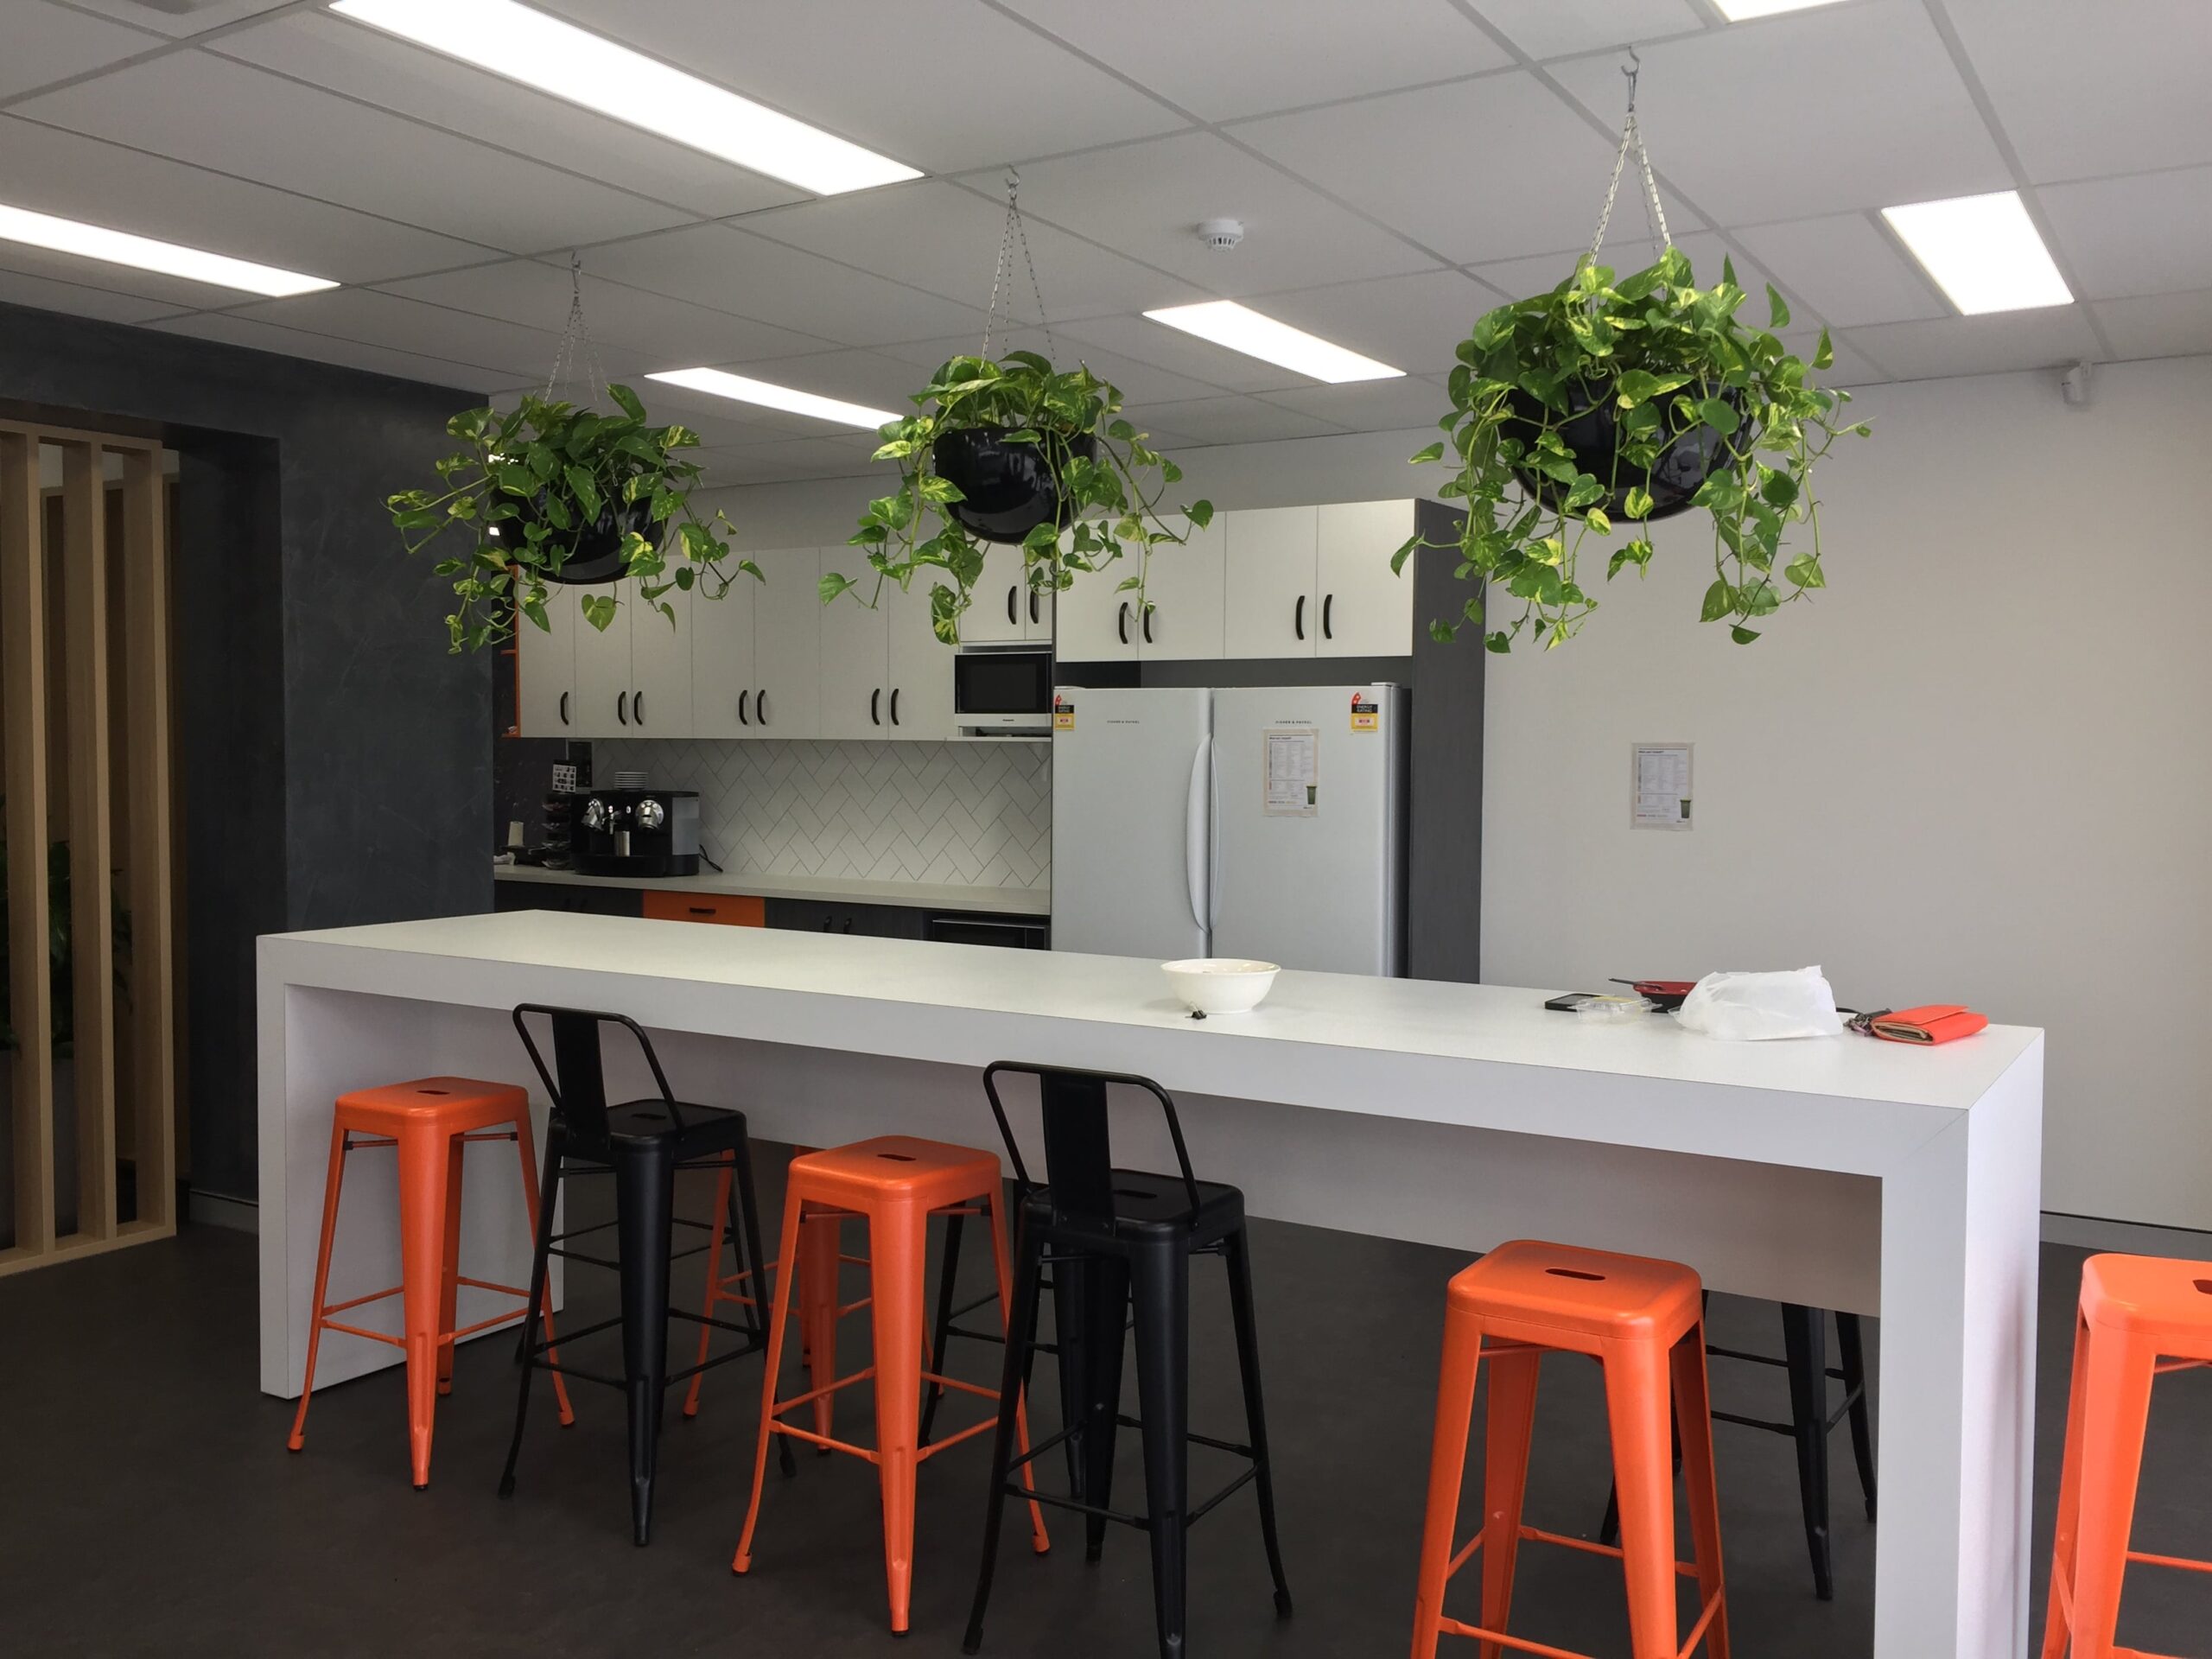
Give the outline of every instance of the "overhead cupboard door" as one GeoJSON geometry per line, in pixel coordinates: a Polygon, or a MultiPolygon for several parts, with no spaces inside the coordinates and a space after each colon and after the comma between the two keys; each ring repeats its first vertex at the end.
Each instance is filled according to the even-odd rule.
{"type": "Polygon", "coordinates": [[[1160,543],[1150,558],[1146,592],[1147,608],[1133,626],[1140,659],[1148,661],[1215,659],[1224,656],[1225,641],[1224,609],[1228,527],[1222,517],[1200,530],[1178,514],[1166,521],[1162,526],[1185,538],[1182,543],[1160,543]]]}
{"type": "Polygon", "coordinates": [[[565,588],[550,588],[543,609],[547,627],[542,629],[526,617],[518,619],[515,627],[519,681],[518,731],[524,737],[566,737],[575,733],[575,635],[579,619],[576,595],[565,588]]]}
{"type": "Polygon", "coordinates": [[[608,594],[619,603],[614,618],[606,629],[599,629],[579,613],[575,624],[575,694],[573,701],[571,735],[582,738],[602,738],[635,735],[629,716],[632,656],[631,618],[637,603],[634,582],[626,578],[606,588],[577,589],[575,597],[562,596],[580,609],[583,593],[608,594]]]}
{"type": "Polygon", "coordinates": [[[1325,657],[1376,657],[1408,654],[1412,647],[1414,567],[1410,559],[1402,575],[1391,569],[1392,556],[1414,531],[1414,502],[1408,499],[1321,505],[1317,517],[1317,654],[1325,657]]]}
{"type": "Polygon", "coordinates": [[[762,552],[755,556],[766,578],[755,598],[753,699],[749,710],[753,721],[741,734],[753,738],[810,739],[819,735],[819,664],[823,607],[818,597],[819,559],[817,548],[762,552]]]}
{"type": "Polygon", "coordinates": [[[1313,657],[1318,628],[1314,593],[1319,509],[1305,506],[1240,511],[1226,515],[1225,656],[1232,658],[1313,657]]]}

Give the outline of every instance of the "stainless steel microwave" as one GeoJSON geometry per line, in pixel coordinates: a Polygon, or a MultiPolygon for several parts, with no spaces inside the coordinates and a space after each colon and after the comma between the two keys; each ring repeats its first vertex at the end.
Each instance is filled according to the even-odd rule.
{"type": "Polygon", "coordinates": [[[1044,646],[964,647],[956,655],[954,686],[956,723],[962,731],[983,736],[1050,735],[1053,681],[1052,652],[1044,646]]]}

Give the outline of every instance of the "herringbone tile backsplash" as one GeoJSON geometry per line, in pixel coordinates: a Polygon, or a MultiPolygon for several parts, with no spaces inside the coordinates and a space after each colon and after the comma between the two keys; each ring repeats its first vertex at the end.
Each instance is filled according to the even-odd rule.
{"type": "Polygon", "coordinates": [[[697,790],[705,849],[730,871],[1043,889],[1049,887],[1051,836],[1050,746],[1027,742],[896,743],[632,740],[594,743],[594,778],[604,785],[619,769],[642,769],[653,786],[697,790]]]}

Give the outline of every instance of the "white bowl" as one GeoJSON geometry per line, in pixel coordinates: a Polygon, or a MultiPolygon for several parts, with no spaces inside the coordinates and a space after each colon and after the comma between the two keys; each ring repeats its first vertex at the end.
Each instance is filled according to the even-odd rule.
{"type": "Polygon", "coordinates": [[[1267,996],[1280,969],[1277,964],[1256,960],[1233,958],[1199,958],[1166,963],[1160,966],[1178,998],[1192,1009],[1210,1016],[1243,1013],[1254,1008],[1267,996]]]}

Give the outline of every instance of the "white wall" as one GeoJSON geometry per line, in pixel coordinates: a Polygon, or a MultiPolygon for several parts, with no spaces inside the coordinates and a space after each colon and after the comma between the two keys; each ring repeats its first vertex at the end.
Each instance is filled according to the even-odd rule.
{"type": "MultiPolygon", "coordinates": [[[[1840,447],[1821,477],[1829,592],[1771,620],[1766,639],[1746,649],[1694,619],[1712,564],[1695,517],[1655,527],[1659,554],[1648,581],[1614,583],[1580,638],[1558,652],[1491,659],[1483,898],[1484,976],[1498,982],[1591,988],[1612,973],[1691,976],[1711,969],[1825,965],[1843,1001],[1862,1007],[1953,1000],[2050,1031],[2045,1205],[2056,1211],[2212,1229],[2212,1044],[2200,1039],[2212,989],[2212,545],[2198,502],[2212,445],[2212,358],[2101,367],[2091,410],[2065,409],[2050,373],[1936,381],[1868,390],[1857,401],[1877,435],[1840,447]],[[1628,829],[1629,746],[1654,739],[1695,742],[1697,829],[1685,835],[1628,829]]],[[[1388,497],[1434,487],[1437,470],[1408,471],[1402,459],[1433,435],[1416,430],[1180,453],[1192,493],[1226,508],[1388,497]]],[[[749,546],[841,542],[878,481],[846,480],[721,493],[749,546]]]]}

